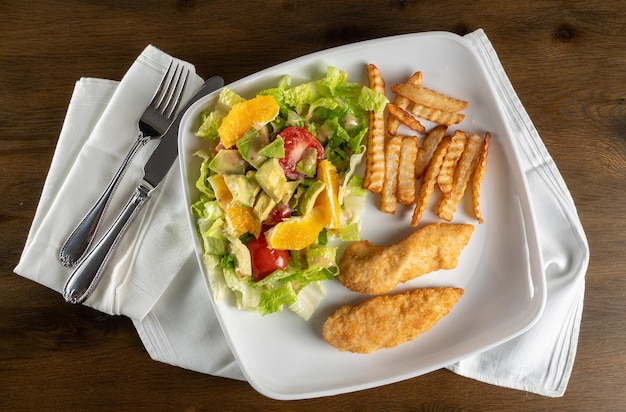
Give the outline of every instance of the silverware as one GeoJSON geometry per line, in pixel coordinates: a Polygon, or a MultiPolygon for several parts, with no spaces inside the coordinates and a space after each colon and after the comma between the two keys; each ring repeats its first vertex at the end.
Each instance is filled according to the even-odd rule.
{"type": "Polygon", "coordinates": [[[105,212],[118,185],[135,155],[149,140],[160,137],[171,122],[176,108],[182,94],[189,70],[182,64],[172,60],[151,102],[142,115],[138,123],[140,131],[137,138],[114,176],[100,197],[73,231],[60,249],[59,258],[64,267],[74,266],[90,247],[99,229],[105,212]]]}
{"type": "Polygon", "coordinates": [[[170,169],[178,154],[177,148],[178,140],[178,131],[183,113],[196,101],[207,94],[222,87],[225,83],[221,77],[217,76],[207,80],[204,84],[180,112],[162,137],[161,141],[147,162],[144,168],[144,179],[138,186],[121,213],[107,232],[94,248],[78,265],[66,283],[63,294],[65,301],[76,304],[81,303],[90,295],[97,283],[106,264],[116,245],[133,218],[170,169]]]}

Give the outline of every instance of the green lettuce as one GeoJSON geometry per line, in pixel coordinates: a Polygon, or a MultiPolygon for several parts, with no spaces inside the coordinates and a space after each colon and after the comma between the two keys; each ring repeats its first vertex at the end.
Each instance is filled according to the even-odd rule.
{"type": "Polygon", "coordinates": [[[209,177],[212,173],[209,166],[213,158],[213,156],[206,151],[200,150],[195,153],[195,155],[203,159],[200,168],[200,174],[197,180],[195,185],[199,192],[210,199],[214,199],[215,197],[214,191],[208,180],[209,177]]]}
{"type": "Polygon", "coordinates": [[[291,305],[297,301],[297,295],[291,283],[283,283],[277,287],[269,289],[264,289],[261,291],[258,312],[264,315],[281,311],[285,304],[291,305]]]}
{"type": "MultiPolygon", "coordinates": [[[[234,105],[244,100],[227,87],[221,90],[214,110],[203,112],[200,117],[201,123],[196,134],[210,142],[209,150],[195,153],[202,159],[199,177],[195,183],[201,198],[191,205],[203,251],[203,260],[207,269],[213,297],[217,301],[233,295],[238,309],[253,311],[265,315],[281,311],[286,307],[305,319],[309,319],[325,294],[323,281],[335,278],[340,271],[336,262],[337,247],[329,245],[332,237],[350,241],[360,239],[360,218],[364,205],[366,192],[361,188],[362,180],[356,173],[365,151],[363,142],[368,130],[368,111],[382,112],[388,102],[385,96],[357,83],[348,81],[347,73],[329,65],[326,75],[320,79],[293,86],[290,76],[283,76],[276,87],[260,91],[260,95],[271,95],[279,104],[279,114],[268,126],[268,136],[274,136],[286,126],[306,127],[324,146],[325,157],[337,167],[340,179],[339,199],[342,209],[342,229],[321,232],[317,243],[302,250],[290,251],[290,262],[285,269],[275,271],[260,281],[253,281],[251,274],[251,260],[246,244],[250,237],[232,238],[226,234],[225,216],[210,182],[214,173],[209,166],[213,158],[212,149],[217,142],[219,124],[234,105]]],[[[261,149],[266,156],[282,156],[280,139],[271,139],[273,146],[261,149]]],[[[303,180],[292,199],[294,208],[307,187],[307,179],[303,180]]]]}
{"type": "Polygon", "coordinates": [[[351,156],[363,150],[363,140],[368,131],[367,112],[371,110],[382,114],[388,101],[387,97],[357,83],[348,81],[347,73],[328,65],[326,75],[320,79],[291,87],[291,79],[287,76],[283,77],[278,87],[265,90],[259,93],[273,96],[279,104],[282,119],[272,122],[276,130],[287,125],[306,127],[324,144],[326,157],[342,172],[346,170],[351,156]]]}
{"type": "Polygon", "coordinates": [[[291,310],[304,319],[309,320],[311,316],[315,311],[319,305],[326,292],[322,282],[316,281],[308,284],[298,292],[295,302],[289,304],[289,309],[291,310]]]}
{"type": "Polygon", "coordinates": [[[218,135],[217,130],[223,119],[234,105],[246,100],[225,86],[218,96],[218,98],[215,109],[203,111],[200,116],[201,125],[196,132],[195,135],[209,141],[217,140],[218,135]]]}

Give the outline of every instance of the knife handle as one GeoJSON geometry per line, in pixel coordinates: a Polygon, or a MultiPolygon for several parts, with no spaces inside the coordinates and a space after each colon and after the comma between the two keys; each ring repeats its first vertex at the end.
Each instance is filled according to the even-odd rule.
{"type": "Polygon", "coordinates": [[[85,257],[77,266],[70,276],[64,287],[63,296],[68,303],[79,304],[85,301],[89,296],[97,284],[102,273],[109,259],[119,240],[134,217],[141,207],[149,197],[152,188],[144,182],[138,186],[126,205],[109,230],[105,233],[103,237],[93,249],[85,257]]]}
{"type": "Polygon", "coordinates": [[[59,258],[63,266],[69,267],[75,265],[91,245],[101,224],[102,218],[118,185],[135,155],[151,138],[140,133],[114,176],[100,197],[89,211],[69,236],[61,248],[59,254],[59,258]]]}

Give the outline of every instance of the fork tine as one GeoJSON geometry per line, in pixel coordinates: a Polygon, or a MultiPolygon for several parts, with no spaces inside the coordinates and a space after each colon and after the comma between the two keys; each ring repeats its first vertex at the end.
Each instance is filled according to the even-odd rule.
{"type": "Polygon", "coordinates": [[[154,108],[161,114],[165,113],[176,90],[181,75],[182,69],[181,65],[177,61],[172,61],[166,73],[166,81],[158,103],[154,108]]]}
{"type": "Polygon", "coordinates": [[[164,112],[168,118],[171,118],[178,106],[182,98],[183,93],[189,76],[189,70],[186,66],[182,65],[180,67],[180,71],[177,70],[177,76],[176,83],[171,90],[170,96],[165,108],[164,107],[164,112]]]}
{"type": "Polygon", "coordinates": [[[158,88],[154,95],[150,104],[153,108],[157,109],[163,100],[165,94],[169,88],[169,84],[171,80],[171,71],[175,62],[172,58],[169,65],[167,70],[163,76],[160,83],[158,88]]]}
{"type": "Polygon", "coordinates": [[[184,65],[172,60],[150,105],[158,112],[170,119],[177,108],[180,101],[189,76],[189,69],[184,65]]]}

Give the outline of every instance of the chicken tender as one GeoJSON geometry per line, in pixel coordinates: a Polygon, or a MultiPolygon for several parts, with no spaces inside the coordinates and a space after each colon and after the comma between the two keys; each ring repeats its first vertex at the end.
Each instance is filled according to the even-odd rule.
{"type": "Polygon", "coordinates": [[[460,288],[444,287],[436,288],[418,289],[395,295],[376,296],[357,306],[346,305],[341,307],[327,318],[323,325],[322,331],[324,340],[341,351],[348,351],[363,354],[370,353],[385,348],[391,348],[414,339],[431,328],[443,317],[447,315],[463,294],[464,290],[460,288]]]}
{"type": "Polygon", "coordinates": [[[354,242],[347,247],[339,262],[340,272],[338,276],[339,281],[349,289],[359,293],[372,294],[381,294],[389,292],[399,284],[439,269],[452,269],[457,266],[460,253],[467,244],[474,229],[474,225],[466,224],[433,223],[419,229],[401,241],[391,246],[376,246],[366,240],[354,242]]]}

